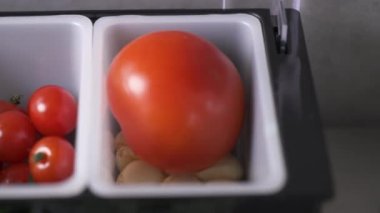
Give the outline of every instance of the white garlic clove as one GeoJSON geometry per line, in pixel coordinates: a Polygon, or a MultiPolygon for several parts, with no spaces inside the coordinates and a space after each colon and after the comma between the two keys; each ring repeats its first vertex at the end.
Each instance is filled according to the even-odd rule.
{"type": "Polygon", "coordinates": [[[121,130],[116,136],[114,140],[114,149],[117,150],[121,147],[124,146],[126,146],[126,142],[125,138],[122,133],[121,130]]]}
{"type": "Polygon", "coordinates": [[[204,181],[211,181],[216,180],[214,181],[231,180],[239,180],[242,176],[243,173],[242,168],[240,164],[236,158],[230,155],[229,155],[224,158],[214,165],[197,173],[197,177],[204,181]]]}
{"type": "Polygon", "coordinates": [[[127,146],[122,146],[117,150],[116,155],[116,165],[119,171],[122,171],[124,167],[133,161],[138,159],[137,158],[131,149],[127,146]]]}
{"type": "Polygon", "coordinates": [[[150,165],[147,163],[143,161],[139,160],[135,160],[127,165],[122,171],[119,175],[116,182],[120,184],[135,183],[159,183],[163,181],[165,177],[164,173],[159,169],[150,165]]]}
{"type": "Polygon", "coordinates": [[[201,182],[195,175],[191,174],[185,174],[181,175],[170,175],[162,182],[166,184],[177,183],[201,183],[201,182]]]}

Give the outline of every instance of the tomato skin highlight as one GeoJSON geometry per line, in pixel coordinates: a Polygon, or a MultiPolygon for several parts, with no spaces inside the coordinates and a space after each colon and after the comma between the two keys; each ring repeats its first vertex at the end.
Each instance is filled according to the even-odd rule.
{"type": "Polygon", "coordinates": [[[25,183],[29,182],[29,178],[30,174],[29,165],[26,163],[16,163],[18,164],[13,164],[8,166],[2,170],[0,172],[0,184],[8,184],[21,183],[25,183]]]}
{"type": "Polygon", "coordinates": [[[0,113],[0,162],[16,163],[25,160],[28,156],[29,152],[36,140],[36,131],[29,118],[23,113],[18,111],[13,110],[0,113]]]}
{"type": "Polygon", "coordinates": [[[77,115],[77,104],[75,99],[73,95],[63,88],[59,86],[53,85],[47,85],[36,90],[32,95],[29,101],[28,108],[29,115],[34,125],[39,132],[46,136],[64,136],[68,134],[73,131],[76,125],[77,115]]]}
{"type": "Polygon", "coordinates": [[[63,138],[54,136],[49,136],[41,139],[37,142],[31,151],[29,157],[29,164],[31,173],[34,181],[38,183],[57,182],[62,181],[66,179],[71,176],[73,172],[74,166],[75,155],[73,146],[69,142],[63,138]]]}
{"type": "Polygon", "coordinates": [[[136,154],[142,159],[170,173],[188,173],[203,169],[215,163],[229,152],[237,141],[243,121],[244,109],[244,93],[242,83],[237,70],[233,64],[222,52],[209,42],[195,35],[186,32],[176,31],[162,31],[145,35],[136,39],[123,48],[114,59],[110,67],[107,79],[107,90],[110,109],[121,127],[127,143],[136,154]]]}

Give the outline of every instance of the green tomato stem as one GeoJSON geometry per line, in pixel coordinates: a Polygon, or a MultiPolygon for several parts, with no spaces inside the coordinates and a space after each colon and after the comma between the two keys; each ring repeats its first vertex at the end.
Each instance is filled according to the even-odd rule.
{"type": "Polygon", "coordinates": [[[42,161],[46,159],[46,157],[47,157],[45,153],[40,152],[36,154],[33,156],[33,159],[36,164],[37,163],[42,161]]]}
{"type": "Polygon", "coordinates": [[[22,95],[15,95],[10,98],[10,103],[11,103],[15,105],[19,105],[21,103],[22,95]]]}

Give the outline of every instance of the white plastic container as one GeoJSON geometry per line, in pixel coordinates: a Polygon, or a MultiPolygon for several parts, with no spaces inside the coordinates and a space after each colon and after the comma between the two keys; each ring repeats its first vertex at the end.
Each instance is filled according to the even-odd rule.
{"type": "Polygon", "coordinates": [[[79,108],[75,142],[75,166],[73,175],[67,180],[60,183],[48,184],[4,185],[0,185],[0,199],[47,198],[66,197],[76,195],[83,191],[87,182],[88,152],[90,141],[88,140],[89,126],[87,122],[91,107],[90,96],[92,43],[92,23],[87,17],[76,15],[63,15],[57,16],[13,17],[0,17],[0,99],[6,99],[15,94],[22,94],[24,98],[23,103],[24,108],[28,98],[35,89],[47,84],[56,84],[62,86],[72,92],[78,100],[79,108]]]}
{"type": "Polygon", "coordinates": [[[107,17],[100,18],[94,25],[93,63],[95,74],[93,89],[97,97],[94,103],[92,118],[92,122],[94,133],[91,140],[90,189],[98,196],[110,198],[122,197],[127,198],[170,197],[215,196],[246,195],[265,195],[278,192],[284,185],[286,178],[285,166],[283,156],[270,79],[261,21],[256,17],[244,14],[227,14],[225,15],[194,15],[172,16],[139,16],[131,15],[107,17]],[[247,95],[246,100],[251,112],[243,131],[237,152],[247,169],[247,180],[233,183],[220,183],[196,185],[187,184],[167,185],[142,184],[138,185],[115,185],[113,142],[109,132],[116,133],[110,113],[107,107],[107,99],[105,91],[105,78],[110,64],[113,58],[124,45],[143,34],[160,30],[181,30],[194,33],[212,42],[231,58],[239,70],[244,82],[247,95]],[[244,154],[243,150],[250,152],[244,154]]]}

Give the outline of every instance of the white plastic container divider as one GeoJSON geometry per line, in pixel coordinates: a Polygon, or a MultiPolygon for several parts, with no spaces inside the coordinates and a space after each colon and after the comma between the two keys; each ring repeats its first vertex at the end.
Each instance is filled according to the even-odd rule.
{"type": "Polygon", "coordinates": [[[94,124],[92,139],[90,183],[90,189],[98,196],[110,198],[122,197],[127,198],[212,196],[247,195],[260,195],[276,193],[283,187],[286,177],[286,173],[279,133],[270,78],[262,27],[259,18],[245,14],[234,14],[218,15],[209,15],[157,16],[140,16],[130,15],[107,17],[100,18],[94,25],[94,49],[93,64],[95,73],[93,89],[99,98],[94,101],[94,112],[90,124],[94,124]],[[107,107],[107,99],[105,89],[105,78],[110,64],[113,58],[124,45],[143,34],[160,30],[181,30],[191,32],[209,40],[219,47],[222,51],[230,57],[237,67],[245,84],[246,98],[249,110],[248,118],[239,143],[241,147],[249,148],[250,155],[246,155],[239,147],[237,151],[246,166],[247,172],[247,180],[233,183],[219,183],[196,185],[187,184],[169,185],[139,184],[121,185],[114,182],[115,176],[114,165],[113,142],[110,132],[115,134],[117,130],[113,124],[113,120],[107,107]]]}
{"type": "Polygon", "coordinates": [[[75,140],[75,166],[73,175],[68,180],[58,183],[46,184],[0,185],[0,199],[46,198],[65,197],[76,195],[83,191],[87,183],[88,153],[89,142],[88,137],[88,118],[91,107],[90,92],[91,75],[92,39],[92,23],[87,17],[76,15],[59,15],[55,16],[15,17],[0,17],[0,99],[6,99],[15,94],[22,94],[24,98],[23,103],[24,108],[27,101],[33,91],[46,84],[54,84],[62,86],[75,95],[78,101],[78,117],[75,140]]]}

